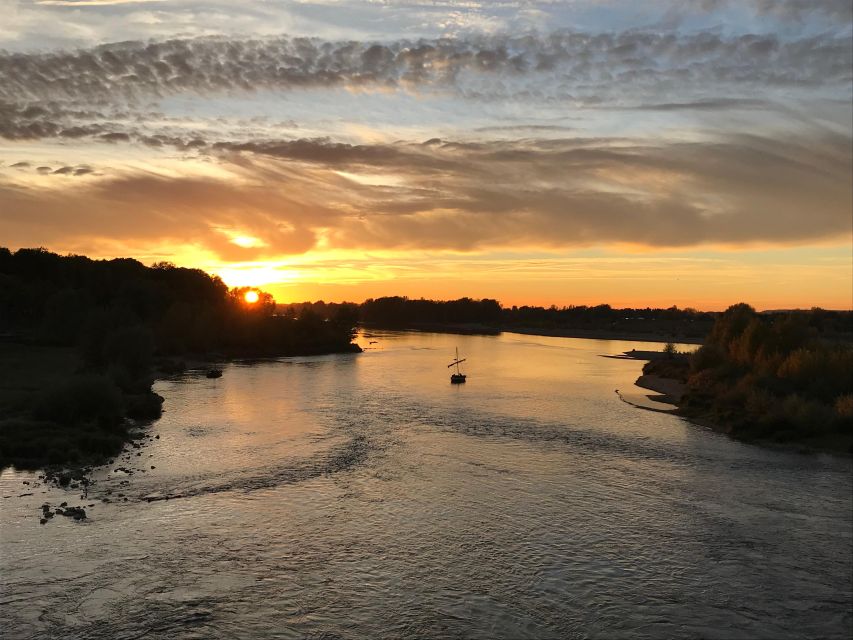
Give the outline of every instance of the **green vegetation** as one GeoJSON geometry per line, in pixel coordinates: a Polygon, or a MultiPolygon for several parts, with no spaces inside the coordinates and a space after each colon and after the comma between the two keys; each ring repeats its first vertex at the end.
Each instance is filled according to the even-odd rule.
{"type": "Polygon", "coordinates": [[[356,320],[344,310],[328,321],[311,312],[279,315],[271,295],[259,291],[255,302],[246,302],[247,287],[229,290],[220,279],[200,271],[162,263],[149,267],[130,259],[96,261],[80,256],[60,256],[41,249],[22,249],[15,252],[0,248],[0,468],[10,464],[30,468],[51,464],[98,462],[119,452],[129,435],[129,420],[152,420],[160,416],[162,399],[151,391],[155,363],[184,358],[285,356],[359,350],[352,342],[356,320]]]}
{"type": "Polygon", "coordinates": [[[836,314],[817,309],[806,312],[760,314],[745,303],[731,307],[717,319],[704,345],[691,356],[658,359],[647,364],[643,372],[687,381],[688,391],[682,402],[682,409],[687,416],[706,419],[738,438],[812,444],[817,447],[849,450],[853,439],[853,344],[826,338],[837,335],[836,314]],[[825,325],[827,319],[832,320],[829,330],[825,325]]]}

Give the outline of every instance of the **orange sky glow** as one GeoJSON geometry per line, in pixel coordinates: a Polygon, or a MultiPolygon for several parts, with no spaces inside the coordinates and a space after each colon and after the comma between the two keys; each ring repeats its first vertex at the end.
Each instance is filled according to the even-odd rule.
{"type": "Polygon", "coordinates": [[[259,287],[281,302],[362,300],[387,295],[434,298],[490,297],[506,305],[598,305],[722,309],[741,300],[761,308],[853,308],[853,149],[850,14],[840,3],[764,2],[547,2],[533,12],[508,11],[504,3],[377,3],[263,3],[262,20],[252,18],[253,1],[217,9],[230,18],[212,23],[204,12],[170,27],[173,3],[156,3],[164,18],[152,22],[142,3],[21,3],[0,30],[0,247],[39,247],[98,258],[133,257],[147,264],[164,260],[217,274],[230,286],[259,287]],[[310,4],[313,14],[307,23],[298,12],[310,4]]]}

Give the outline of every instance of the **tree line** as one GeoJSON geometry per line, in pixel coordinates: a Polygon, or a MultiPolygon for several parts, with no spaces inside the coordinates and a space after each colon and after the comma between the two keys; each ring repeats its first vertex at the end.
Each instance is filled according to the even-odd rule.
{"type": "MultiPolygon", "coordinates": [[[[250,304],[245,297],[248,287],[229,289],[219,278],[197,269],[181,268],[165,261],[148,267],[133,259],[93,260],[83,256],[61,256],[43,249],[20,249],[14,252],[0,247],[0,343],[38,345],[73,349],[78,363],[72,375],[36,393],[0,406],[5,416],[0,416],[0,467],[12,463],[29,466],[96,458],[117,452],[127,436],[128,419],[149,419],[159,417],[162,399],[151,391],[153,368],[159,364],[171,370],[180,369],[182,358],[290,356],[359,350],[353,343],[355,320],[343,313],[329,320],[307,310],[301,314],[277,315],[275,302],[268,293],[257,292],[258,300],[250,304]]],[[[31,348],[32,358],[43,351],[31,348]]]]}
{"type": "MultiPolygon", "coordinates": [[[[722,313],[672,306],[668,308],[616,308],[609,305],[531,306],[504,307],[495,299],[462,298],[448,301],[389,296],[369,299],[361,303],[302,302],[278,305],[279,313],[293,315],[309,312],[322,318],[333,319],[342,315],[364,325],[387,328],[439,328],[443,326],[463,329],[466,325],[497,330],[583,331],[618,334],[668,336],[702,340],[709,334],[722,313]]],[[[807,313],[808,322],[825,340],[853,341],[853,312],[813,309],[807,313]]],[[[788,311],[772,311],[759,314],[762,318],[772,319],[789,315],[788,311]]]]}

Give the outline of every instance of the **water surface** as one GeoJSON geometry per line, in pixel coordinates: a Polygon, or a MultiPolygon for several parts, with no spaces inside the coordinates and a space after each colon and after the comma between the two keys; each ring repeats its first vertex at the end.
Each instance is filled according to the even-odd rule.
{"type": "Polygon", "coordinates": [[[462,637],[469,638],[848,638],[853,632],[853,526],[850,459],[780,452],[742,444],[665,414],[643,411],[620,401],[614,389],[631,392],[641,363],[598,357],[656,345],[505,334],[489,337],[386,332],[359,339],[366,353],[226,365],[220,380],[194,373],[155,384],[166,400],[164,417],[149,428],[158,438],[97,473],[89,497],[38,485],[33,475],[4,471],[0,477],[0,635],[5,638],[302,638],[462,637]],[[60,518],[39,526],[40,504],[93,504],[84,523],[60,518]],[[451,385],[447,366],[457,345],[466,358],[467,385],[451,385]],[[122,466],[135,470],[131,476],[113,470],[122,466]]]}

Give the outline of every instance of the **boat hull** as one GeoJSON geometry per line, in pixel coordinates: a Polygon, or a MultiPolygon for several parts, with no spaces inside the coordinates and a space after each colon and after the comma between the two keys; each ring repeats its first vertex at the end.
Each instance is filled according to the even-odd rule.
{"type": "Polygon", "coordinates": [[[466,374],[452,374],[450,380],[452,384],[460,384],[466,382],[466,374]]]}

